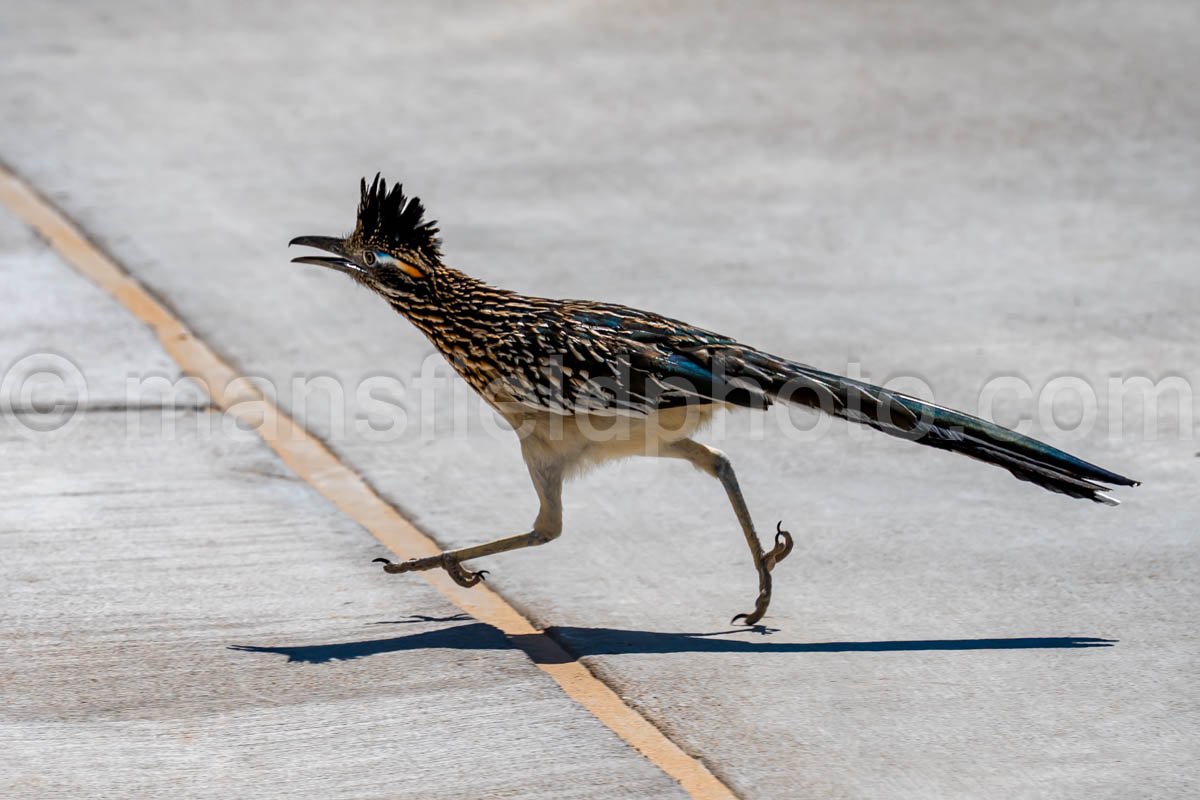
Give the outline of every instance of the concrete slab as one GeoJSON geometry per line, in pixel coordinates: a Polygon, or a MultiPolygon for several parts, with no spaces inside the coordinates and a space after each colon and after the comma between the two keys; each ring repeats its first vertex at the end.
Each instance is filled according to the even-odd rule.
{"type": "Polygon", "coordinates": [[[171,402],[182,408],[208,405],[204,390],[181,379],[180,369],[158,346],[152,331],[131,321],[127,312],[103,291],[84,280],[20,222],[7,213],[0,213],[0,277],[7,291],[7,311],[0,319],[0,374],[3,378],[4,411],[22,413],[34,427],[66,420],[70,409],[139,407],[171,402]]]}
{"type": "Polygon", "coordinates": [[[401,586],[363,568],[381,549],[372,539],[284,471],[260,442],[222,434],[220,419],[190,412],[180,419],[178,438],[129,438],[119,414],[93,414],[53,444],[6,436],[2,472],[6,489],[0,509],[0,572],[8,591],[1,628],[5,646],[0,662],[5,697],[0,716],[0,792],[10,797],[209,797],[254,796],[353,797],[686,797],[674,783],[573,702],[495,630],[481,635],[424,582],[401,586]]]}
{"type": "MultiPolygon", "coordinates": [[[[1193,387],[1200,192],[1189,167],[1200,159],[1195,4],[1158,1],[1104,9],[1074,3],[876,8],[842,3],[693,10],[552,4],[521,15],[483,4],[445,14],[438,4],[269,7],[199,4],[170,12],[133,2],[65,14],[52,3],[23,9],[0,32],[0,155],[33,179],[222,352],[283,388],[295,378],[330,373],[352,388],[363,376],[389,370],[405,380],[408,420],[422,419],[412,380],[431,348],[383,305],[333,275],[291,268],[281,244],[298,233],[336,233],[350,224],[359,174],[401,175],[441,220],[451,262],[500,284],[548,295],[594,297],[653,308],[840,372],[861,361],[867,378],[921,377],[939,401],[972,410],[992,377],[1015,374],[1038,392],[1054,377],[1075,375],[1097,391],[1097,424],[1078,440],[1038,426],[1035,432],[1147,483],[1115,512],[1041,494],[990,469],[834,428],[804,444],[784,437],[776,413],[758,434],[740,417],[709,437],[731,453],[763,527],[782,516],[801,542],[781,571],[769,638],[740,636],[725,650],[666,632],[714,633],[752,597],[753,580],[718,490],[680,465],[634,463],[591,476],[568,492],[568,534],[549,548],[494,559],[493,582],[540,623],[552,625],[634,703],[747,797],[1194,795],[1197,778],[1196,639],[1189,611],[1197,600],[1194,404],[1162,404],[1147,436],[1135,405],[1119,434],[1109,423],[1109,378],[1177,376],[1193,387]],[[956,641],[1010,640],[981,650],[956,641]]],[[[306,422],[444,544],[461,544],[524,528],[535,508],[513,441],[456,422],[452,389],[440,388],[425,422],[384,443],[310,413],[306,422]]]]}

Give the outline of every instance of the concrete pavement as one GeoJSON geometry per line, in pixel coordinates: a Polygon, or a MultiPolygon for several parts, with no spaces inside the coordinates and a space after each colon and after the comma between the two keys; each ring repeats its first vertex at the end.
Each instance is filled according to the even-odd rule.
{"type": "MultiPolygon", "coordinates": [[[[567,490],[567,534],[549,547],[492,559],[492,583],[540,624],[551,627],[634,706],[747,797],[1191,796],[1197,788],[1197,468],[1191,395],[1183,413],[1164,397],[1147,437],[1134,402],[1120,436],[1110,430],[1109,378],[1177,376],[1194,387],[1200,215],[1197,180],[1196,7],[1188,2],[1104,7],[1081,4],[764,5],[712,11],[554,3],[521,13],[485,4],[446,14],[437,4],[264,5],[155,7],[122,3],[89,10],[46,3],[13,14],[0,29],[0,156],[46,192],[243,371],[269,378],[292,409],[291,379],[329,373],[345,387],[385,370],[411,387],[430,346],[379,302],[334,275],[289,266],[283,243],[298,233],[336,233],[350,226],[358,175],[402,177],[441,221],[450,263],[500,284],[547,295],[592,297],[650,307],[838,372],[861,362],[867,378],[920,377],[941,402],[974,411],[989,379],[1015,375],[1039,392],[1053,378],[1073,376],[1097,390],[1096,422],[1083,437],[1034,430],[1091,460],[1146,481],[1115,511],[1068,501],[1011,481],[1002,472],[835,427],[803,444],[737,416],[708,439],[729,452],[764,529],[782,517],[800,544],[780,570],[769,636],[715,633],[753,597],[753,576],[718,488],[682,465],[635,462],[592,475],[567,490]]],[[[403,399],[410,425],[396,441],[376,442],[313,412],[305,422],[409,516],[448,547],[524,529],[536,507],[513,441],[455,421],[452,382],[433,388],[426,421],[413,392],[403,399]]]]}

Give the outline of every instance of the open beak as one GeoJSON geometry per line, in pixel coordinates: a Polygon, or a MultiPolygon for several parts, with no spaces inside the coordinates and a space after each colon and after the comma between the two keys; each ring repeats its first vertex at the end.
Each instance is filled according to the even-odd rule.
{"type": "Polygon", "coordinates": [[[296,245],[310,247],[333,254],[332,256],[303,256],[292,259],[292,263],[314,264],[352,275],[362,274],[366,271],[346,257],[344,240],[332,237],[316,236],[301,236],[293,239],[289,242],[289,246],[296,245]]]}

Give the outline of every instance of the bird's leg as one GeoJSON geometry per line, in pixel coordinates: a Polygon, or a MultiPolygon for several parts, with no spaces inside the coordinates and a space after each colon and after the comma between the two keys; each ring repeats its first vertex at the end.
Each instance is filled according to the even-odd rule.
{"type": "Polygon", "coordinates": [[[467,569],[460,562],[521,548],[543,544],[559,537],[562,527],[561,488],[562,482],[561,469],[539,469],[530,464],[530,472],[541,503],[539,513],[531,531],[527,533],[501,538],[473,546],[444,552],[437,555],[395,563],[383,558],[378,558],[373,561],[384,563],[384,572],[397,573],[443,568],[457,584],[469,588],[484,580],[485,570],[474,572],[467,569]]]}
{"type": "Polygon", "coordinates": [[[753,613],[735,615],[732,622],[743,620],[746,625],[754,625],[764,616],[770,603],[772,590],[771,570],[781,561],[789,555],[793,547],[793,540],[789,532],[783,530],[780,523],[777,527],[774,545],[771,550],[764,553],[731,464],[726,456],[720,451],[689,439],[685,439],[665,445],[661,452],[663,456],[686,459],[698,468],[717,478],[723,485],[740,524],[752,555],[759,579],[759,592],[753,613]]]}

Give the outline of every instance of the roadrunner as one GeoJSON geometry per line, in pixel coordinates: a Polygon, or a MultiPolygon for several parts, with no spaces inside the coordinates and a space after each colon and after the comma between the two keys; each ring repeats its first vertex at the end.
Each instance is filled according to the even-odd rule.
{"type": "Polygon", "coordinates": [[[389,574],[441,568],[463,587],[475,586],[486,573],[467,570],[462,562],[554,540],[562,531],[561,491],[564,481],[588,467],[613,459],[641,455],[684,459],[721,482],[738,520],[757,571],[759,590],[754,610],[733,618],[753,626],[767,613],[772,591],[771,571],[792,551],[793,539],[778,523],[772,548],[763,550],[731,464],[724,454],[691,438],[720,408],[765,408],[776,400],[803,405],[919,444],[959,453],[1005,468],[1017,478],[1065,495],[1116,505],[1104,484],[1134,486],[1137,482],[1081,460],[1051,446],[986,421],[886,389],[819,370],[743,345],[734,339],[649,312],[613,304],[534,297],[492,287],[444,264],[435,221],[426,221],[423,204],[377,177],[369,186],[362,180],[356,227],[347,238],[301,236],[289,243],[320,249],[329,255],[296,257],[293,261],[341,271],[376,293],[424,333],[457,372],[515,429],[541,507],[530,532],[399,564],[380,559],[389,574]]]}

